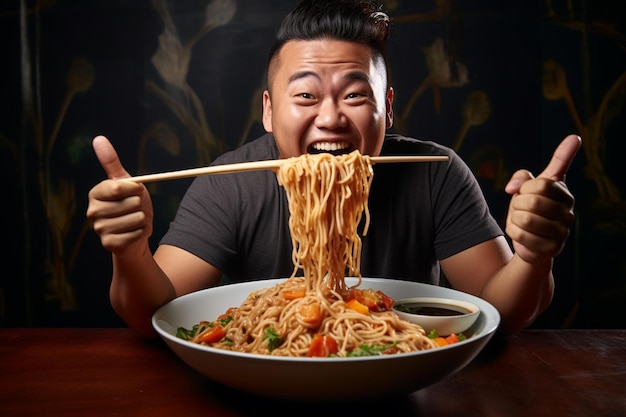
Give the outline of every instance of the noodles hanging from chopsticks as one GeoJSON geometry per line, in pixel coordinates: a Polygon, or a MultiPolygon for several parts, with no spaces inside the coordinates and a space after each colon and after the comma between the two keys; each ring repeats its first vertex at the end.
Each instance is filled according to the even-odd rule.
{"type": "Polygon", "coordinates": [[[373,175],[370,158],[355,151],[349,155],[334,156],[330,154],[304,155],[286,160],[277,172],[277,179],[286,191],[290,213],[289,225],[292,239],[294,271],[290,278],[270,288],[261,289],[250,294],[240,306],[229,309],[220,319],[229,318],[223,325],[224,334],[217,340],[208,339],[207,335],[215,333],[216,322],[198,331],[192,341],[234,351],[285,356],[348,356],[363,346],[387,346],[385,353],[408,352],[436,347],[420,326],[400,319],[391,309],[392,300],[380,292],[358,289],[360,277],[361,239],[357,230],[363,219],[363,235],[369,227],[368,197],[373,175]],[[345,282],[345,276],[357,277],[359,282],[350,289],[345,282]],[[326,338],[321,353],[313,349],[320,337],[326,338]],[[296,277],[299,270],[303,271],[305,277],[296,277]]]}
{"type": "Polygon", "coordinates": [[[361,241],[357,229],[363,214],[367,215],[363,231],[364,236],[369,226],[369,212],[367,202],[373,174],[369,158],[354,152],[348,155],[336,156],[329,154],[312,155],[306,154],[285,163],[277,173],[278,182],[284,186],[289,201],[290,219],[289,225],[293,244],[293,261],[296,269],[301,268],[304,272],[308,291],[312,291],[327,279],[327,285],[336,291],[345,289],[344,276],[360,276],[361,241]]]}

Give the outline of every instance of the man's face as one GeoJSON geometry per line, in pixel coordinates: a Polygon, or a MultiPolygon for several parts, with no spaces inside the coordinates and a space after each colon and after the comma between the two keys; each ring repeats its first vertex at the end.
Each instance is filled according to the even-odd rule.
{"type": "Polygon", "coordinates": [[[375,156],[380,154],[386,128],[391,127],[393,90],[387,88],[385,67],[382,59],[374,57],[369,47],[360,43],[332,40],[321,40],[307,41],[295,40],[285,43],[270,69],[269,91],[265,91],[263,98],[263,123],[266,130],[274,134],[282,158],[294,157],[306,153],[329,152],[339,154],[358,150],[363,154],[375,156]]]}

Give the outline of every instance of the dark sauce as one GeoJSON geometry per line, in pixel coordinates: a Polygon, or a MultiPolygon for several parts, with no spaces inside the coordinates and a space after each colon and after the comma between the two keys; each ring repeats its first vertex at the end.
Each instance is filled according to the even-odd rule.
{"type": "Polygon", "coordinates": [[[469,313],[467,311],[463,311],[455,310],[450,308],[442,307],[438,307],[429,305],[413,304],[401,304],[394,306],[396,310],[412,314],[424,315],[429,316],[456,316],[465,314],[469,313]]]}

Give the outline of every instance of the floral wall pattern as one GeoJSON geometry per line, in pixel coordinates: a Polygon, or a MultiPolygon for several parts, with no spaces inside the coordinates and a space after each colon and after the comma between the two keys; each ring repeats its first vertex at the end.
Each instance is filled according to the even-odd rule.
{"type": "MultiPolygon", "coordinates": [[[[267,52],[282,17],[298,3],[294,0],[263,2],[252,0],[90,0],[17,0],[0,6],[3,64],[0,137],[1,170],[6,183],[1,225],[9,246],[2,252],[4,270],[0,277],[0,324],[7,326],[121,326],[109,305],[110,257],[100,246],[85,217],[88,190],[105,176],[90,148],[90,140],[99,133],[110,137],[128,171],[138,174],[201,166],[261,134],[261,97],[267,52]]],[[[394,0],[384,2],[395,22],[390,46],[392,80],[396,93],[394,131],[439,142],[455,149],[470,165],[484,189],[495,217],[503,222],[508,198],[502,189],[511,173],[521,167],[539,173],[560,140],[571,132],[583,136],[583,146],[568,175],[568,183],[577,198],[577,220],[568,244],[555,263],[557,291],[552,307],[534,325],[544,327],[624,327],[626,320],[619,307],[626,294],[626,207],[621,163],[626,135],[626,18],[618,4],[585,0],[537,0],[521,2],[394,0]]],[[[150,184],[156,220],[152,244],[164,233],[187,186],[187,179],[150,184]]]]}

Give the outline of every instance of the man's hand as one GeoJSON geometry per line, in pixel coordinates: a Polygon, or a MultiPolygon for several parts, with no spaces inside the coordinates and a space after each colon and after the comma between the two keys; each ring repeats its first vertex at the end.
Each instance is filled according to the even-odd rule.
{"type": "Polygon", "coordinates": [[[93,148],[100,163],[106,172],[108,179],[101,182],[90,190],[87,217],[91,220],[94,230],[99,236],[103,247],[109,251],[118,255],[141,255],[149,250],[148,239],[152,232],[153,212],[151,200],[148,192],[144,185],[122,180],[130,176],[121,163],[117,153],[106,137],[99,136],[93,139],[93,148]]]}
{"type": "Polygon", "coordinates": [[[506,233],[512,239],[514,250],[525,262],[532,263],[550,260],[561,252],[569,235],[570,228],[574,220],[574,198],[565,184],[566,173],[581,145],[581,138],[575,135],[570,135],[564,139],[555,151],[551,160],[542,173],[536,178],[529,172],[525,170],[520,170],[515,173],[505,188],[506,193],[512,194],[506,221],[506,233]]]}

